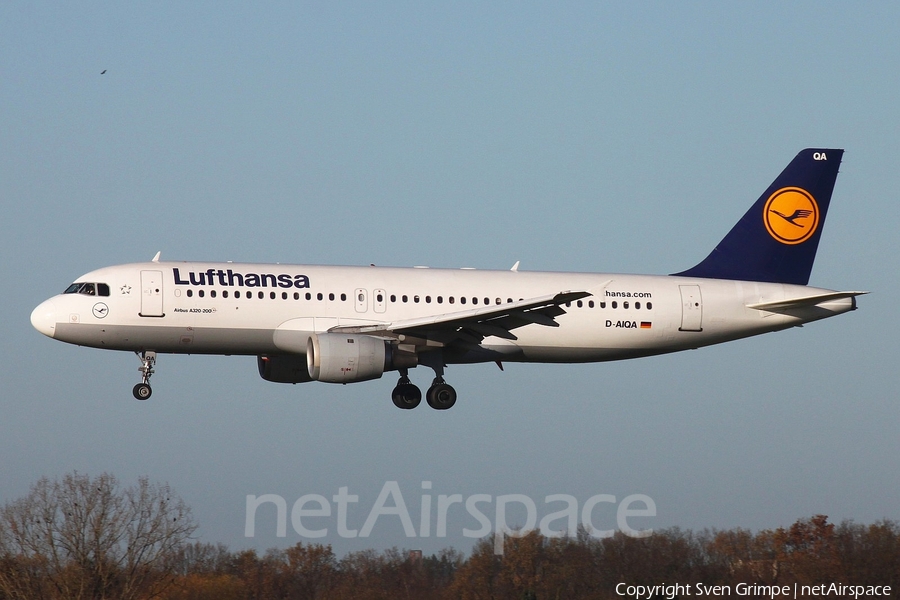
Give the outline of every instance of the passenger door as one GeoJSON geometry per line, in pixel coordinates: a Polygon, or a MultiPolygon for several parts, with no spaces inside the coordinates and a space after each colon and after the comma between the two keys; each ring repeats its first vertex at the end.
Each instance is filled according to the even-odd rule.
{"type": "Polygon", "coordinates": [[[163,277],[161,271],[145,270],[141,270],[141,310],[139,314],[142,317],[163,317],[163,277]]]}
{"type": "Polygon", "coordinates": [[[682,319],[680,331],[702,331],[702,300],[699,285],[683,285],[679,286],[682,300],[682,319]]]}

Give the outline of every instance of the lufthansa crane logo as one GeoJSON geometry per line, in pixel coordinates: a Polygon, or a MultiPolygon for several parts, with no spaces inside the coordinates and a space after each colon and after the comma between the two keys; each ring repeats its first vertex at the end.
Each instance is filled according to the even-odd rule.
{"type": "Polygon", "coordinates": [[[784,187],[773,193],[765,204],[763,212],[763,220],[769,234],[779,242],[790,245],[800,244],[809,239],[816,232],[819,222],[819,211],[817,203],[811,194],[803,189],[795,187],[784,187]]]}

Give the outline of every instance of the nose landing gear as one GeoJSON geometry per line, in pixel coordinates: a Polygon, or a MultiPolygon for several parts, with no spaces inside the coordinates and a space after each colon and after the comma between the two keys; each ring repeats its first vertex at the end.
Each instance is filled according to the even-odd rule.
{"type": "Polygon", "coordinates": [[[134,397],[139,400],[146,400],[151,396],[152,392],[149,382],[151,375],[155,372],[154,368],[156,361],[156,351],[144,351],[139,353],[136,352],[142,364],[138,369],[142,376],[142,382],[134,386],[133,391],[134,397]]]}

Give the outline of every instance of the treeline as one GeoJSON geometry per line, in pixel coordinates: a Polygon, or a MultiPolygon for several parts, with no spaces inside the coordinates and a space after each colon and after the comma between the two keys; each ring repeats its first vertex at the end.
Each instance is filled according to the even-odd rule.
{"type": "Polygon", "coordinates": [[[254,550],[232,551],[225,546],[191,541],[196,528],[189,509],[167,486],[140,479],[136,485],[123,488],[113,476],[105,474],[93,479],[76,473],[55,481],[41,479],[26,497],[0,507],[0,600],[114,599],[119,600],[246,600],[383,598],[488,600],[560,598],[589,599],[621,598],[617,585],[702,584],[730,586],[733,591],[738,584],[785,585],[851,584],[858,586],[890,586],[895,597],[900,586],[900,525],[892,520],[866,525],[849,522],[833,525],[822,514],[795,522],[791,527],[753,533],[742,529],[696,532],[668,529],[640,539],[620,534],[598,540],[583,530],[568,538],[545,538],[538,531],[504,539],[502,554],[497,554],[493,538],[478,542],[468,557],[451,548],[427,557],[416,551],[397,550],[353,552],[339,558],[328,545],[299,543],[286,549],[273,549],[261,555],[254,550]]]}
{"type": "Polygon", "coordinates": [[[253,550],[232,552],[225,546],[197,542],[180,546],[151,576],[125,594],[125,574],[111,574],[106,589],[95,586],[90,568],[72,564],[54,577],[36,577],[22,557],[6,555],[0,559],[0,599],[121,598],[159,598],[163,600],[408,599],[518,600],[527,599],[594,599],[623,598],[615,592],[617,584],[648,585],[682,583],[735,586],[740,583],[812,585],[838,583],[892,587],[894,598],[900,588],[900,526],[890,520],[866,526],[846,521],[835,527],[823,515],[799,521],[787,529],[766,530],[755,534],[743,529],[695,533],[672,528],[642,539],[619,535],[598,540],[582,532],[571,538],[547,538],[534,531],[505,541],[503,555],[494,554],[494,540],[481,540],[467,558],[452,548],[427,557],[415,551],[388,550],[352,552],[339,559],[328,545],[299,543],[286,549],[272,549],[261,555],[253,550]],[[54,583],[64,577],[70,584],[65,590],[54,583]]]}
{"type": "Polygon", "coordinates": [[[485,539],[477,544],[467,559],[451,548],[431,557],[398,550],[353,552],[339,559],[329,546],[298,544],[285,550],[271,550],[260,556],[252,550],[231,553],[222,545],[195,544],[184,548],[176,561],[178,574],[170,591],[162,597],[168,600],[255,600],[293,598],[308,599],[384,599],[388,598],[490,600],[623,598],[615,592],[618,583],[653,585],[679,583],[735,586],[740,583],[817,585],[843,582],[854,585],[891,586],[894,598],[900,584],[900,526],[890,520],[866,526],[846,521],[836,526],[821,515],[798,521],[788,529],[765,530],[755,534],[743,529],[694,533],[677,529],[662,530],[647,538],[631,538],[620,533],[610,538],[596,539],[583,532],[573,538],[547,538],[534,531],[505,541],[503,555],[495,554],[493,540],[485,539]]]}

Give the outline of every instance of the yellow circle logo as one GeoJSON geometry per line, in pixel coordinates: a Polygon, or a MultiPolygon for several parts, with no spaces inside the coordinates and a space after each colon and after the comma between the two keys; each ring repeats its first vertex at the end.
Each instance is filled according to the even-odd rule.
{"type": "Polygon", "coordinates": [[[811,237],[816,230],[819,222],[819,210],[815,199],[805,190],[795,187],[788,187],[780,189],[771,195],[764,207],[763,218],[767,230],[773,238],[782,243],[792,245],[802,243],[811,237]]]}

